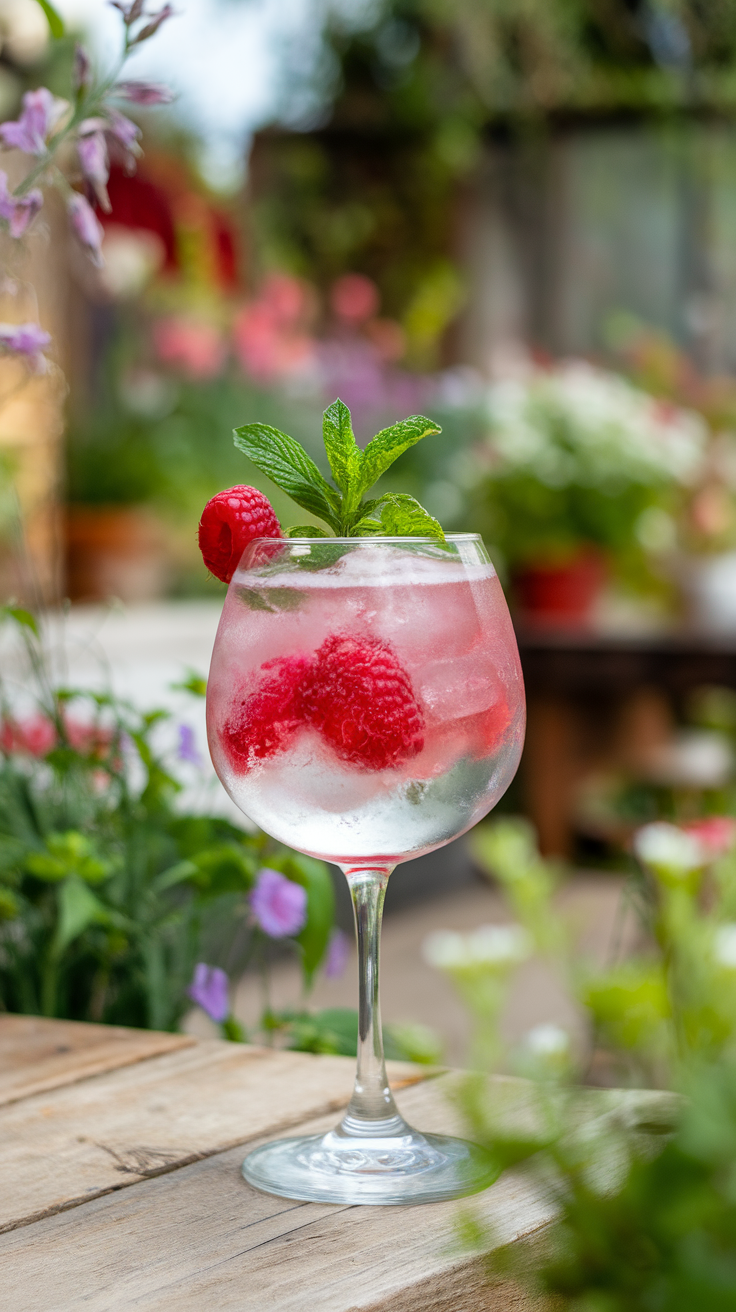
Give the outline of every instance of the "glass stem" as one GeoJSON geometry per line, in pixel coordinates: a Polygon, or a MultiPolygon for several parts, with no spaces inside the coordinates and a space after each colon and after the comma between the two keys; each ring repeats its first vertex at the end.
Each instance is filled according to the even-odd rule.
{"type": "Polygon", "coordinates": [[[358,950],[359,994],[359,1023],[356,1077],[353,1094],[340,1128],[345,1134],[378,1137],[394,1136],[409,1131],[398,1112],[389,1087],[384,1061],[379,992],[379,964],[381,924],[386,887],[392,867],[343,868],[349,885],[354,909],[358,950]]]}

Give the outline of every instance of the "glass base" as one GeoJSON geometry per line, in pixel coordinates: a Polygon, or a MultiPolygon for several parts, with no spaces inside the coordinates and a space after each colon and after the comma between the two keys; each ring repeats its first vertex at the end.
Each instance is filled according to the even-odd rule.
{"type": "Polygon", "coordinates": [[[404,1134],[382,1137],[346,1134],[341,1128],[322,1135],[282,1139],[261,1146],[246,1157],[242,1169],[245,1179],[257,1189],[289,1199],[347,1204],[404,1205],[447,1200],[478,1192],[493,1183],[500,1171],[488,1153],[480,1147],[460,1138],[420,1133],[407,1126],[404,1134]]]}

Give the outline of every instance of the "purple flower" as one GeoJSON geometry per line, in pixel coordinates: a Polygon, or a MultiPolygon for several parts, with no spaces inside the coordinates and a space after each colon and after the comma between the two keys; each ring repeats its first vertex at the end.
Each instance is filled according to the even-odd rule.
{"type": "Polygon", "coordinates": [[[24,195],[19,197],[12,196],[8,188],[6,172],[0,171],[0,216],[9,222],[10,235],[16,239],[22,236],[43,204],[43,193],[37,188],[33,189],[24,195]]]}
{"type": "Polygon", "coordinates": [[[19,325],[0,323],[0,352],[25,357],[33,371],[37,373],[45,373],[48,365],[43,353],[51,343],[51,336],[36,323],[30,322],[19,325]]]}
{"type": "Polygon", "coordinates": [[[350,954],[350,942],[347,936],[338,927],[332,931],[325,958],[324,973],[327,978],[337,978],[343,974],[350,954]]]}
{"type": "Polygon", "coordinates": [[[130,45],[136,45],[148,39],[154,35],[163,22],[175,14],[173,8],[168,2],[137,34],[134,39],[130,42],[130,45]]]}
{"type": "Polygon", "coordinates": [[[304,926],[306,919],[307,899],[306,890],[279,872],[269,868],[263,868],[258,873],[255,886],[250,896],[250,903],[257,925],[271,938],[280,938],[297,934],[304,926]]]}
{"type": "Polygon", "coordinates": [[[68,201],[68,210],[72,226],[79,241],[86,250],[95,264],[100,267],[104,264],[101,249],[104,231],[92,208],[84,196],[75,192],[68,201]]]}
{"type": "Polygon", "coordinates": [[[182,723],[179,727],[179,735],[178,756],[180,760],[188,762],[197,766],[202,766],[202,758],[196,746],[196,736],[191,726],[182,723]]]}
{"type": "Polygon", "coordinates": [[[215,1023],[222,1024],[231,1011],[228,994],[228,977],[222,969],[199,962],[196,966],[192,983],[187,991],[189,997],[206,1012],[215,1023]]]}
{"type": "Polygon", "coordinates": [[[116,84],[113,89],[114,93],[131,103],[146,106],[168,104],[173,101],[174,95],[170,88],[162,84],[145,82],[134,80],[128,80],[116,84]]]}
{"type": "Polygon", "coordinates": [[[120,11],[126,24],[129,25],[142,16],[144,7],[144,0],[132,0],[132,3],[127,6],[119,0],[110,0],[112,6],[120,11]]]}
{"type": "Polygon", "coordinates": [[[111,207],[106,185],[109,177],[109,157],[103,129],[108,125],[103,119],[87,119],[80,126],[80,133],[77,144],[77,151],[84,178],[90,184],[101,208],[110,213],[111,207]]]}
{"type": "Polygon", "coordinates": [[[115,109],[108,110],[109,118],[109,130],[112,136],[127,150],[133,151],[136,147],[141,131],[138,125],[115,109]]]}
{"type": "Polygon", "coordinates": [[[25,93],[22,99],[23,110],[17,121],[6,121],[0,125],[0,136],[6,148],[16,148],[28,154],[43,155],[46,151],[46,138],[67,106],[67,102],[55,97],[46,87],[25,93]]]}

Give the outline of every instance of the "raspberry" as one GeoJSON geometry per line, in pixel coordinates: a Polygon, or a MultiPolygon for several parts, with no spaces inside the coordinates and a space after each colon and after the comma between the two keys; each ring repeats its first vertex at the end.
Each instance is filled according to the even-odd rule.
{"type": "Polygon", "coordinates": [[[409,678],[390,646],[378,639],[335,634],[326,639],[315,655],[313,666],[301,694],[301,713],[324,737],[342,759],[369,769],[378,770],[398,766],[420,752],[423,746],[423,718],[409,678]]]}
{"type": "Polygon", "coordinates": [[[265,671],[272,671],[253,692],[236,699],[229,709],[226,725],[221,732],[221,740],[233,769],[242,774],[258,760],[266,759],[286,747],[293,733],[302,719],[301,690],[310,669],[310,660],[303,656],[291,656],[267,661],[261,668],[265,671]]]}
{"type": "Polygon", "coordinates": [[[239,485],[218,493],[205,506],[200,522],[198,535],[199,545],[205,564],[212,574],[224,582],[229,583],[247,545],[257,538],[282,538],[282,532],[274,511],[266,496],[253,487],[239,485]]]}

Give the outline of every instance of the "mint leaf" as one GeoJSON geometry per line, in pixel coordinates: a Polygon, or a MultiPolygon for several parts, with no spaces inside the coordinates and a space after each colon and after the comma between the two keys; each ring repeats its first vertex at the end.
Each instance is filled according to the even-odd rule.
{"type": "Polygon", "coordinates": [[[303,537],[306,538],[324,538],[330,536],[322,529],[313,525],[296,525],[283,530],[287,538],[303,537]]]}
{"type": "Polygon", "coordinates": [[[360,493],[367,491],[401,454],[426,436],[432,434],[439,434],[442,430],[437,424],[423,416],[412,416],[378,433],[370,442],[363,453],[360,483],[360,493]]]}
{"type": "Polygon", "coordinates": [[[352,488],[358,485],[363,455],[356,443],[352,428],[350,409],[338,398],[323,413],[323,439],[331,470],[336,483],[344,495],[348,497],[352,488]]]}
{"type": "Polygon", "coordinates": [[[340,496],[327,482],[301,445],[289,436],[266,424],[254,423],[234,429],[234,444],[249,457],[255,465],[300,506],[328,523],[337,534],[340,530],[340,496]]]}
{"type": "Polygon", "coordinates": [[[236,590],[237,598],[251,609],[272,612],[297,610],[305,600],[305,594],[297,590],[284,587],[272,588],[251,588],[240,586],[236,590]]]}
{"type": "Polygon", "coordinates": [[[390,536],[423,536],[432,537],[443,543],[446,539],[440,523],[433,517],[409,494],[387,494],[376,502],[370,515],[362,518],[353,528],[353,535],[360,536],[383,534],[390,536]]]}

